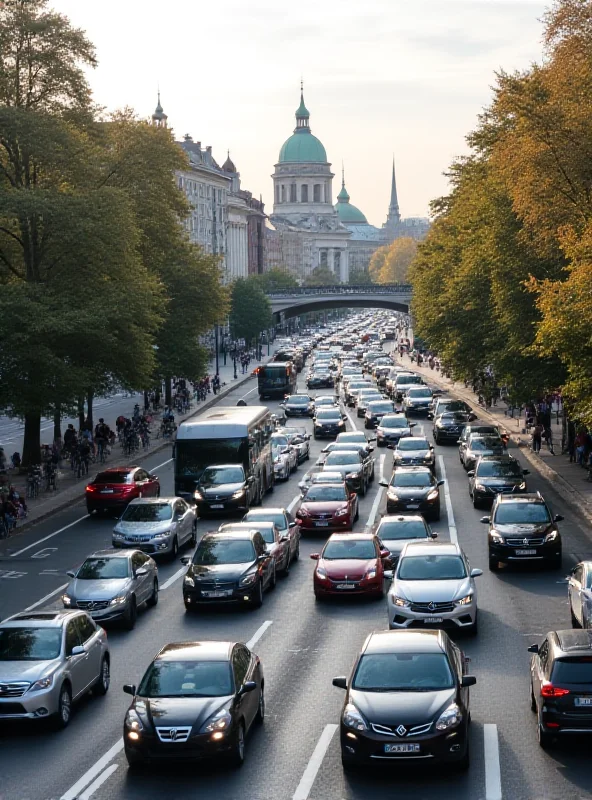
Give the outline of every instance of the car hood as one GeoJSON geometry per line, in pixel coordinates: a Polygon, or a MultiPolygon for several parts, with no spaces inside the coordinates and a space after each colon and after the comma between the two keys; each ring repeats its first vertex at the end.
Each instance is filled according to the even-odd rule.
{"type": "Polygon", "coordinates": [[[494,524],[492,528],[501,535],[510,537],[514,536],[518,537],[531,535],[532,536],[542,536],[554,529],[554,524],[550,522],[548,523],[537,524],[531,523],[507,525],[494,524]]]}
{"type": "Polygon", "coordinates": [[[396,436],[400,437],[409,436],[411,429],[408,427],[395,428],[387,427],[383,427],[379,425],[376,431],[388,436],[396,436]]]}
{"type": "Polygon", "coordinates": [[[426,487],[403,487],[389,486],[389,492],[396,494],[400,499],[419,498],[423,498],[436,487],[432,486],[426,487]]]}
{"type": "Polygon", "coordinates": [[[139,534],[155,534],[161,532],[165,532],[169,530],[173,524],[173,519],[171,518],[165,521],[145,522],[131,522],[120,520],[116,525],[114,529],[118,533],[138,535],[139,534]]]}
{"type": "Polygon", "coordinates": [[[305,508],[308,512],[316,514],[319,513],[333,513],[338,509],[347,504],[347,500],[333,501],[322,501],[317,502],[304,500],[301,504],[300,509],[305,508]]]}
{"type": "Polygon", "coordinates": [[[486,486],[512,486],[519,485],[524,482],[524,478],[522,476],[506,477],[485,477],[475,476],[475,481],[486,486]]]}
{"type": "Polygon", "coordinates": [[[16,682],[25,681],[34,682],[47,676],[60,666],[60,659],[53,660],[31,661],[4,661],[0,662],[0,682],[16,682]]]}
{"type": "Polygon", "coordinates": [[[241,481],[242,482],[214,485],[210,484],[204,485],[200,483],[197,487],[200,493],[207,497],[214,496],[230,496],[235,492],[245,488],[245,483],[241,481]]]}
{"type": "Polygon", "coordinates": [[[318,564],[326,570],[328,576],[333,579],[346,579],[344,578],[360,580],[369,569],[376,567],[377,563],[377,559],[373,558],[368,560],[352,559],[343,559],[335,560],[321,559],[318,564]]]}
{"type": "Polygon", "coordinates": [[[223,564],[210,566],[192,565],[189,572],[198,580],[236,580],[247,570],[254,564],[254,561],[236,564],[223,564]]]}
{"type": "Polygon", "coordinates": [[[397,450],[395,453],[395,457],[405,460],[406,459],[424,458],[431,454],[431,450],[427,449],[419,449],[415,450],[411,450],[401,451],[397,450]]]}
{"type": "Polygon", "coordinates": [[[470,592],[471,588],[470,578],[461,578],[463,579],[424,581],[407,581],[396,578],[390,591],[394,594],[403,597],[412,602],[424,603],[431,602],[443,602],[450,601],[464,597],[470,592]]]}
{"type": "Polygon", "coordinates": [[[121,579],[107,579],[85,580],[74,579],[68,586],[65,593],[77,600],[91,601],[111,599],[112,598],[124,594],[129,590],[131,582],[131,578],[125,578],[121,579]]]}
{"type": "Polygon", "coordinates": [[[193,698],[189,697],[175,698],[138,698],[135,702],[135,709],[141,718],[146,719],[155,727],[174,727],[193,726],[193,733],[197,733],[210,717],[232,700],[231,696],[215,697],[193,698]]]}
{"type": "Polygon", "coordinates": [[[349,691],[349,698],[369,722],[384,725],[395,727],[402,724],[408,727],[428,722],[441,714],[448,705],[454,701],[456,693],[454,688],[437,691],[406,691],[384,692],[366,692],[353,689],[349,691]]]}

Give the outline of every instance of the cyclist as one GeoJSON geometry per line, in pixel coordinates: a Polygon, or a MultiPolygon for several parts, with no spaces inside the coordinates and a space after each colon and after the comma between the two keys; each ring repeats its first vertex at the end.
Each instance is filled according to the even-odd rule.
{"type": "Polygon", "coordinates": [[[83,436],[80,441],[77,449],[78,471],[78,477],[82,474],[88,474],[91,457],[91,446],[89,438],[83,436]]]}
{"type": "Polygon", "coordinates": [[[97,452],[100,462],[104,461],[106,453],[106,448],[109,442],[111,433],[109,426],[105,423],[103,418],[100,418],[99,421],[95,427],[95,440],[97,447],[97,452]]]}

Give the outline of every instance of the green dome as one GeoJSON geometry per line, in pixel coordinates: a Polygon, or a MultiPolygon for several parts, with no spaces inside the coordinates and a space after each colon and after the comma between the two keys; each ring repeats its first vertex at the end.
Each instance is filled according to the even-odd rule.
{"type": "Polygon", "coordinates": [[[365,215],[356,207],[350,203],[350,197],[343,182],[342,188],[337,197],[338,203],[334,206],[340,220],[344,224],[354,224],[359,223],[364,224],[368,224],[365,215]]]}
{"type": "Polygon", "coordinates": [[[293,162],[304,163],[308,162],[321,163],[327,163],[327,157],[325,148],[318,138],[311,134],[309,129],[305,128],[300,128],[297,133],[294,133],[283,145],[280,151],[279,162],[293,162]]]}

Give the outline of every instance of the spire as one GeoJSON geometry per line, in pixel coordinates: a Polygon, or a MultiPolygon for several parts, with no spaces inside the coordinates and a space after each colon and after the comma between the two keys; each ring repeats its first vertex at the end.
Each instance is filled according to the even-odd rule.
{"type": "Polygon", "coordinates": [[[388,216],[388,221],[400,222],[400,213],[397,195],[395,168],[395,161],[393,156],[392,176],[391,193],[388,216]]]}
{"type": "Polygon", "coordinates": [[[237,171],[235,165],[230,157],[229,150],[227,150],[227,158],[223,165],[222,164],[222,168],[225,172],[236,173],[237,171]]]}
{"type": "Polygon", "coordinates": [[[303,82],[301,79],[301,93],[300,104],[296,112],[296,126],[295,133],[310,133],[309,122],[310,114],[304,103],[303,90],[303,82]]]}
{"type": "Polygon", "coordinates": [[[344,165],[342,160],[342,186],[341,190],[337,196],[338,203],[349,203],[350,197],[347,191],[345,186],[344,171],[344,165]]]}
{"type": "Polygon", "coordinates": [[[157,105],[155,110],[152,116],[152,124],[158,127],[167,127],[167,121],[168,117],[164,112],[161,103],[160,94],[160,90],[158,89],[157,101],[157,105]]]}

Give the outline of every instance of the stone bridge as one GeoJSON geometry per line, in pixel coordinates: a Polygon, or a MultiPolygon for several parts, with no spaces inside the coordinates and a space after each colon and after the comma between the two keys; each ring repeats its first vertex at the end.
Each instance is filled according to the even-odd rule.
{"type": "Polygon", "coordinates": [[[408,284],[388,284],[386,285],[345,285],[302,287],[275,292],[268,295],[276,319],[297,316],[304,313],[331,308],[344,307],[387,308],[408,313],[412,295],[412,287],[408,284]]]}

